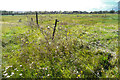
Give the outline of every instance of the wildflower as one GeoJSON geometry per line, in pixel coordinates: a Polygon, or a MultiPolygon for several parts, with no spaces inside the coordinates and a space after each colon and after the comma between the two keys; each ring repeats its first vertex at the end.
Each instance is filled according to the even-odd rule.
{"type": "Polygon", "coordinates": [[[9,74],[7,73],[5,74],[3,75],[6,76],[9,74]]]}
{"type": "Polygon", "coordinates": [[[11,67],[13,66],[8,66],[11,67]]]}
{"type": "Polygon", "coordinates": [[[6,70],[10,67],[9,66],[5,68],[7,69],[6,70]]]}
{"type": "Polygon", "coordinates": [[[57,50],[54,51],[57,53],[57,50]]]}
{"type": "Polygon", "coordinates": [[[78,71],[77,72],[78,74],[78,71]]]}
{"type": "Polygon", "coordinates": [[[84,71],[81,71],[81,75],[83,72],[84,71]]]}
{"type": "Polygon", "coordinates": [[[65,47],[66,49],[66,46],[65,47]]]}
{"type": "Polygon", "coordinates": [[[99,72],[96,74],[99,75],[99,72]]]}
{"type": "Polygon", "coordinates": [[[69,32],[66,34],[69,35],[69,32]]]}
{"type": "Polygon", "coordinates": [[[48,43],[51,44],[51,42],[48,43]]]}
{"type": "Polygon", "coordinates": [[[116,55],[115,58],[116,60],[116,55]]]}
{"type": "Polygon", "coordinates": [[[77,76],[80,77],[80,75],[77,76]]]}
{"type": "Polygon", "coordinates": [[[22,65],[19,66],[22,67],[22,65]]]}
{"type": "Polygon", "coordinates": [[[82,36],[80,36],[80,39],[82,39],[82,36]]]}
{"type": "Polygon", "coordinates": [[[40,40],[42,38],[40,37],[37,39],[40,40]]]}
{"type": "Polygon", "coordinates": [[[44,69],[47,70],[47,68],[44,69]]]}
{"type": "Polygon", "coordinates": [[[26,43],[28,43],[27,41],[26,43]]]}
{"type": "Polygon", "coordinates": [[[8,74],[7,78],[11,77],[9,76],[8,74]]]}
{"type": "Polygon", "coordinates": [[[49,25],[47,28],[48,29],[50,29],[49,25]]]}
{"type": "Polygon", "coordinates": [[[21,38],[21,40],[24,40],[24,38],[21,38]]]}
{"type": "Polygon", "coordinates": [[[60,30],[63,28],[59,27],[57,28],[60,30]]]}
{"type": "Polygon", "coordinates": [[[15,73],[13,72],[10,74],[13,75],[15,73]]]}
{"type": "Polygon", "coordinates": [[[74,71],[75,73],[75,70],[74,71]]]}
{"type": "Polygon", "coordinates": [[[50,74],[46,75],[49,76],[50,76],[50,74]]]}
{"type": "Polygon", "coordinates": [[[45,33],[48,31],[44,30],[45,33]]]}
{"type": "Polygon", "coordinates": [[[21,52],[20,54],[22,55],[24,53],[21,52]]]}
{"type": "Polygon", "coordinates": [[[22,76],[22,72],[21,74],[18,75],[22,76]]]}
{"type": "Polygon", "coordinates": [[[6,73],[6,71],[2,72],[5,73],[6,73]]]}

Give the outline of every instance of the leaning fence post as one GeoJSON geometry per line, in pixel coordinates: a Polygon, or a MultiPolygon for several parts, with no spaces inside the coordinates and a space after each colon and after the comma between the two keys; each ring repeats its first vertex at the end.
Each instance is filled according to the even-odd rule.
{"type": "Polygon", "coordinates": [[[56,18],[55,22],[55,26],[54,27],[52,40],[54,39],[55,32],[57,24],[57,22],[59,22],[56,18]]]}
{"type": "Polygon", "coordinates": [[[36,11],[36,23],[38,26],[38,13],[36,11]]]}

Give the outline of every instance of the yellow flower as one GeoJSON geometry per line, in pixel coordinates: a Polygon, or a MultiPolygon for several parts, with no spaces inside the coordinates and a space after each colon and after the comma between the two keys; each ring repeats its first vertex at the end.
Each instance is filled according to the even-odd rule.
{"type": "Polygon", "coordinates": [[[80,75],[77,76],[80,77],[80,75]]]}
{"type": "Polygon", "coordinates": [[[66,34],[69,35],[69,32],[66,34]]]}
{"type": "Polygon", "coordinates": [[[83,72],[84,71],[81,71],[81,75],[83,72]]]}
{"type": "Polygon", "coordinates": [[[80,36],[80,40],[82,37],[83,36],[80,36]]]}
{"type": "Polygon", "coordinates": [[[26,43],[28,43],[27,41],[26,43]]]}
{"type": "Polygon", "coordinates": [[[21,38],[21,40],[24,40],[24,38],[21,38]]]}
{"type": "Polygon", "coordinates": [[[36,72],[36,74],[37,74],[37,73],[36,72]]]}

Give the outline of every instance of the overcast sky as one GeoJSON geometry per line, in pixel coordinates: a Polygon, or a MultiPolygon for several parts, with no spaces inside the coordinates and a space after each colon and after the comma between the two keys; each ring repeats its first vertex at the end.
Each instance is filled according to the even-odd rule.
{"type": "Polygon", "coordinates": [[[1,3],[0,6],[0,10],[15,11],[75,11],[75,10],[79,11],[83,11],[98,10],[108,10],[106,9],[111,8],[117,5],[115,4],[119,1],[120,1],[120,0],[2,0],[0,2],[1,3]]]}

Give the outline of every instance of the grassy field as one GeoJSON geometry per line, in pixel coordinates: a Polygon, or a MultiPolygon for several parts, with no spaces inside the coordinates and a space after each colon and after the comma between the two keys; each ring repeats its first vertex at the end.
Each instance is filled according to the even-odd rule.
{"type": "Polygon", "coordinates": [[[3,54],[2,74],[3,78],[118,78],[119,74],[118,73],[118,47],[117,49],[118,43],[118,15],[116,14],[106,14],[108,15],[102,14],[41,14],[43,15],[39,15],[39,29],[37,26],[35,22],[35,15],[3,16],[2,17],[2,21],[1,19],[0,23],[2,23],[2,56],[3,54]],[[52,40],[52,36],[55,20],[56,19],[60,20],[59,21],[57,25],[54,40],[52,40]],[[33,21],[31,21],[31,18],[33,18],[33,21]]]}

